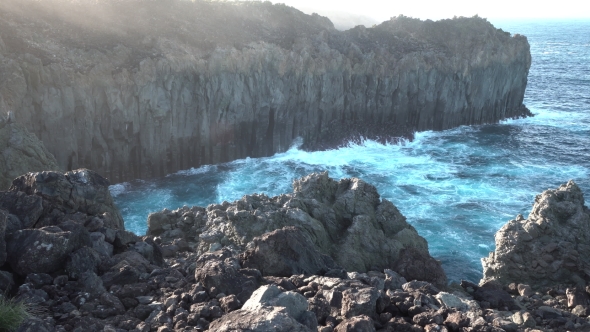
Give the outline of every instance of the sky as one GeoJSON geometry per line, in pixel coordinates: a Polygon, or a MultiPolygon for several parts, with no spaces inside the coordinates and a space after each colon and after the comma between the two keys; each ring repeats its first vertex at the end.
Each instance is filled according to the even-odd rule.
{"type": "Polygon", "coordinates": [[[402,1],[364,0],[359,1],[343,0],[284,0],[276,1],[272,3],[284,3],[299,9],[306,13],[317,13],[337,21],[341,19],[358,20],[357,24],[363,24],[369,26],[373,24],[382,22],[400,14],[416,18],[437,20],[457,16],[463,16],[470,17],[476,15],[489,19],[532,18],[583,18],[590,19],[590,0],[563,0],[559,1],[503,0],[486,1],[462,0],[406,0],[402,1]]]}

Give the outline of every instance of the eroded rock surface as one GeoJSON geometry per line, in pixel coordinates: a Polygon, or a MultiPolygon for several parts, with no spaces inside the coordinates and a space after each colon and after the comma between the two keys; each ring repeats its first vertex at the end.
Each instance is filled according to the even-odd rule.
{"type": "Polygon", "coordinates": [[[537,196],[531,212],[527,219],[520,216],[504,225],[496,234],[496,250],[487,257],[482,259],[484,270],[482,283],[491,280],[496,280],[506,285],[513,282],[527,284],[534,288],[554,285],[560,283],[585,285],[590,278],[590,212],[584,204],[584,198],[581,190],[572,180],[556,189],[548,190],[537,196]]]}
{"type": "Polygon", "coordinates": [[[446,284],[446,277],[440,263],[429,256],[427,243],[405,219],[394,205],[385,199],[381,199],[375,187],[357,178],[337,180],[332,179],[325,173],[313,174],[294,181],[293,193],[269,198],[264,195],[248,195],[233,203],[224,202],[220,205],[211,205],[206,208],[187,207],[174,211],[164,211],[152,214],[148,217],[148,235],[160,236],[165,243],[170,243],[178,237],[182,237],[201,253],[230,245],[243,249],[249,248],[242,258],[246,265],[259,267],[264,275],[281,276],[298,269],[311,273],[334,268],[336,264],[349,271],[363,272],[391,268],[397,264],[404,267],[399,273],[408,279],[420,278],[441,285],[446,284]],[[307,248],[300,252],[296,250],[297,243],[304,243],[307,248]],[[260,250],[270,251],[269,255],[261,257],[260,250]],[[412,263],[408,258],[407,252],[414,252],[412,263]],[[404,268],[409,265],[420,265],[418,269],[404,268]],[[321,254],[332,257],[335,263],[321,254]]]}
{"type": "Polygon", "coordinates": [[[414,131],[447,129],[455,126],[496,122],[502,119],[530,114],[522,104],[531,60],[527,38],[494,28],[486,19],[461,17],[433,22],[399,16],[370,28],[359,26],[346,31],[337,31],[326,17],[308,15],[288,6],[266,2],[180,1],[126,1],[2,0],[0,7],[0,114],[12,110],[16,120],[41,139],[63,169],[92,168],[115,182],[162,176],[183,169],[248,157],[264,156],[287,150],[297,137],[302,137],[305,148],[316,149],[336,146],[360,136],[382,140],[411,136],[414,131]]]}
{"type": "MultiPolygon", "coordinates": [[[[590,331],[589,287],[555,286],[542,289],[514,283],[504,287],[496,281],[490,281],[481,287],[468,281],[446,287],[419,280],[408,281],[393,270],[344,271],[337,267],[316,273],[270,276],[247,264],[244,253],[267,244],[282,254],[263,263],[264,269],[273,269],[272,263],[287,257],[278,270],[284,271],[284,264],[294,264],[293,272],[309,259],[298,260],[293,252],[293,244],[316,246],[302,229],[289,226],[266,232],[244,246],[233,243],[213,245],[225,232],[211,232],[202,237],[213,251],[201,253],[201,245],[180,245],[185,238],[171,240],[165,236],[180,230],[168,222],[172,218],[191,229],[195,216],[168,212],[160,214],[157,225],[161,236],[136,237],[120,229],[108,228],[86,213],[93,203],[79,204],[57,199],[60,186],[46,186],[46,181],[30,184],[25,188],[37,188],[43,195],[21,193],[15,196],[1,195],[17,202],[34,196],[41,200],[41,210],[31,209],[29,219],[47,218],[45,207],[52,206],[58,217],[66,216],[68,220],[51,219],[56,225],[24,227],[16,215],[0,210],[0,227],[7,242],[9,264],[0,266],[0,289],[17,301],[24,301],[40,309],[18,331],[166,332],[211,331],[321,331],[495,332],[590,331]],[[36,258],[24,263],[12,264],[13,259],[19,255],[30,257],[36,249],[36,258]],[[31,246],[28,233],[38,236],[31,246]],[[277,242],[289,242],[289,236],[293,236],[293,242],[280,246],[277,242]],[[55,195],[50,194],[49,188],[57,189],[55,195]],[[171,250],[174,245],[184,250],[171,250]],[[20,245],[18,250],[9,249],[20,245]]],[[[354,180],[336,182],[323,174],[316,174],[295,182],[296,193],[266,200],[287,201],[301,200],[297,206],[312,204],[319,213],[324,205],[333,208],[331,213],[321,212],[336,221],[344,213],[353,220],[357,214],[379,216],[370,206],[384,204],[368,185],[354,180]]],[[[194,208],[181,210],[210,214],[214,221],[204,220],[200,227],[210,224],[223,225],[222,212],[231,211],[232,204],[225,203],[213,208],[194,208]]],[[[269,202],[247,201],[257,203],[254,216],[263,216],[271,210],[263,209],[269,202]]],[[[381,218],[382,227],[403,230],[403,223],[388,224],[388,218],[381,218]]],[[[105,183],[97,181],[75,182],[79,192],[88,192],[81,187],[105,183]]],[[[307,247],[302,253],[315,257],[313,263],[324,255],[307,247]]],[[[19,216],[26,215],[26,209],[18,208],[19,216]]],[[[261,222],[262,229],[273,224],[261,222]]],[[[252,227],[245,221],[240,227],[252,227]]]]}

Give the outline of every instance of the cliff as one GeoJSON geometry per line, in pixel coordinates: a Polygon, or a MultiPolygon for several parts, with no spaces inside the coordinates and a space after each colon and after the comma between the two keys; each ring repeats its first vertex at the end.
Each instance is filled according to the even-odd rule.
{"type": "Polygon", "coordinates": [[[41,141],[34,135],[30,133],[21,125],[13,122],[9,119],[0,118],[0,190],[5,190],[9,188],[12,180],[24,173],[31,172],[36,172],[46,170],[60,170],[53,155],[46,149],[41,141]]]}
{"type": "Polygon", "coordinates": [[[434,22],[398,17],[371,28],[360,26],[343,32],[336,30],[326,17],[307,15],[293,8],[267,3],[245,3],[131,0],[90,2],[61,0],[33,1],[6,0],[0,4],[0,112],[13,110],[16,120],[38,136],[64,169],[92,168],[115,182],[163,175],[181,169],[247,157],[265,156],[288,149],[296,137],[303,137],[304,149],[319,149],[333,147],[359,136],[384,140],[411,136],[414,131],[445,129],[461,125],[488,123],[529,114],[522,102],[531,60],[527,38],[498,30],[482,18],[459,18],[434,22]]]}

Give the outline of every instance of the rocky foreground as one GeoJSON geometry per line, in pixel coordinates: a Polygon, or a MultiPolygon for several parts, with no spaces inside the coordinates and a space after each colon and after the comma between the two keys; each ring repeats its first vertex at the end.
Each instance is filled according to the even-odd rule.
{"type": "MultiPolygon", "coordinates": [[[[510,274],[513,268],[486,270],[485,278],[479,285],[466,281],[449,286],[439,263],[428,254],[427,244],[389,201],[380,198],[374,187],[358,179],[332,180],[325,174],[313,174],[295,181],[293,193],[274,197],[259,195],[246,196],[237,202],[159,212],[149,216],[149,235],[140,237],[126,231],[108,190],[108,181],[93,171],[82,169],[65,173],[53,172],[28,173],[14,180],[10,190],[0,193],[0,265],[0,289],[16,299],[34,304],[37,313],[25,322],[18,331],[438,331],[589,331],[587,276],[579,274],[575,279],[550,279],[541,285],[523,272],[510,274]]],[[[515,236],[504,227],[495,240],[519,247],[523,241],[534,248],[537,242],[545,244],[551,235],[559,246],[549,251],[557,261],[567,244],[558,237],[568,234],[548,233],[554,224],[566,228],[575,220],[580,233],[588,226],[588,210],[576,185],[571,182],[557,190],[547,191],[538,197],[529,221],[545,215],[545,233],[536,237],[515,236]]],[[[510,266],[507,252],[523,252],[498,245],[498,251],[487,260],[486,266],[510,266]]],[[[566,275],[562,269],[572,267],[567,264],[555,265],[552,274],[566,275]]],[[[582,250],[584,244],[568,237],[577,247],[580,257],[589,257],[582,250]]],[[[519,223],[530,229],[521,217],[508,225],[519,223]]]]}
{"type": "Polygon", "coordinates": [[[425,21],[399,16],[370,28],[361,26],[345,31],[336,30],[327,18],[303,13],[285,5],[254,1],[116,0],[85,1],[67,0],[1,0],[0,9],[0,114],[13,110],[15,120],[37,136],[55,157],[61,169],[90,168],[116,182],[163,176],[181,169],[286,151],[297,137],[303,138],[304,148],[317,149],[337,146],[357,137],[386,140],[411,136],[415,131],[448,129],[456,126],[497,122],[506,118],[530,115],[523,102],[531,59],[527,37],[504,32],[480,17],[425,21]]]}

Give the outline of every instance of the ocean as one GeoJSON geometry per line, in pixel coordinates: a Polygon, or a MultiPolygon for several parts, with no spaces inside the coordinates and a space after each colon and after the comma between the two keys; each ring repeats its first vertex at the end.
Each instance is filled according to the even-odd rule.
{"type": "Polygon", "coordinates": [[[296,141],[288,151],[265,158],[250,158],[181,171],[162,178],[148,181],[140,180],[110,186],[111,192],[124,218],[126,228],[140,235],[146,232],[148,214],[165,208],[174,209],[183,206],[200,206],[239,199],[245,194],[264,193],[271,196],[292,191],[292,180],[310,173],[327,170],[332,178],[358,177],[376,186],[381,196],[393,202],[422,236],[427,239],[431,255],[441,261],[450,281],[465,279],[476,282],[482,277],[481,259],[494,250],[494,234],[505,223],[519,214],[528,216],[536,195],[549,188],[555,188],[571,179],[575,180],[590,199],[590,20],[553,20],[491,21],[497,28],[527,36],[531,47],[532,63],[524,102],[535,116],[482,126],[464,126],[446,131],[417,133],[414,140],[391,144],[382,144],[368,140],[334,150],[310,152],[300,150],[296,141]]]}

